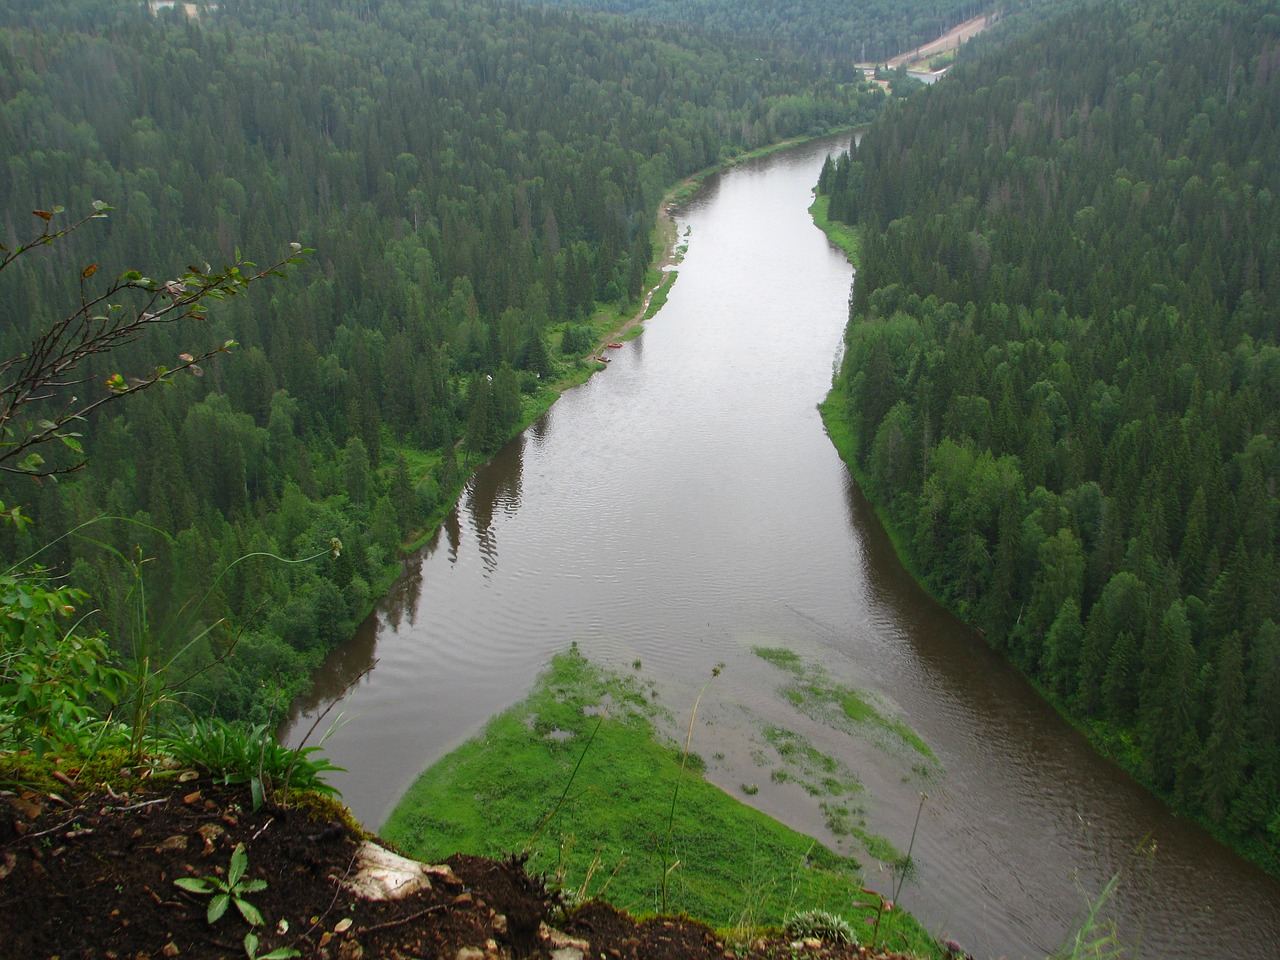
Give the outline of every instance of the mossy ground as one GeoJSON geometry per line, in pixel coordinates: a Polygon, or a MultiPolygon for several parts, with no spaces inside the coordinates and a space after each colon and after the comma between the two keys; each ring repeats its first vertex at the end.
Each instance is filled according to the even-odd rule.
{"type": "MultiPolygon", "coordinates": [[[[489,856],[528,849],[531,868],[548,874],[572,897],[600,896],[630,912],[688,913],[724,929],[745,930],[780,925],[797,910],[822,909],[848,918],[868,941],[881,898],[862,891],[856,863],[741,803],[701,778],[678,746],[658,739],[651,690],[636,677],[613,674],[591,664],[574,649],[556,656],[528,698],[492,720],[481,734],[427,770],[406,794],[383,829],[383,835],[413,856],[433,859],[454,851],[489,856]]],[[[910,916],[895,910],[880,922],[882,944],[888,919],[919,955],[932,955],[937,947],[910,916]]]]}

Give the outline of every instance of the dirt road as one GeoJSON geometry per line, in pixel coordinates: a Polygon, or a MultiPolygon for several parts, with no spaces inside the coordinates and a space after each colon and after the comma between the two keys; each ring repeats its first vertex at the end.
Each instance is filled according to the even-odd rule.
{"type": "Polygon", "coordinates": [[[996,21],[996,17],[986,13],[958,25],[937,39],[891,59],[887,63],[888,68],[895,68],[903,64],[910,65],[942,52],[952,49],[981,32],[996,21]]]}

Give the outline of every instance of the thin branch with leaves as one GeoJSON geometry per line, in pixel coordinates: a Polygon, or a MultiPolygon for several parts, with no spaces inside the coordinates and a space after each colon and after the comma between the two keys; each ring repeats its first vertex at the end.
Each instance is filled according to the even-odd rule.
{"type": "MultiPolygon", "coordinates": [[[[154,326],[207,318],[207,303],[239,295],[252,284],[270,276],[282,276],[285,267],[301,263],[311,251],[293,242],[287,255],[263,269],[237,255],[235,262],[216,271],[208,264],[188,266],[183,275],[162,282],[130,269],[97,290],[91,282],[100,269],[98,263],[86,265],[79,273],[80,305],[35,337],[26,353],[0,362],[0,472],[46,477],[78,471],[86,461],[76,426],[103,405],[161,383],[171,383],[174,375],[185,370],[200,376],[204,362],[237,346],[233,339],[201,352],[181,352],[172,366],[158,365],[143,375],[126,376],[118,371],[105,378],[105,391],[83,389],[93,377],[83,369],[87,359],[135,342],[154,326]],[[73,454],[70,463],[47,461],[38,448],[56,442],[73,454]]],[[[54,220],[65,211],[60,207],[32,211],[44,224],[38,236],[11,249],[0,243],[0,273],[31,252],[61,241],[90,221],[105,218],[111,208],[100,200],[93,202],[93,212],[57,229],[54,220]]]]}

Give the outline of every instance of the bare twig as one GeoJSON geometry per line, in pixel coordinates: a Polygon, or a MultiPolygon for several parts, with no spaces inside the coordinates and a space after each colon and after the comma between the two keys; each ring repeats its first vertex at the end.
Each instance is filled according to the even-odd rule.
{"type": "Polygon", "coordinates": [[[314,919],[311,925],[295,939],[295,943],[306,940],[310,943],[309,936],[313,930],[318,929],[325,918],[331,913],[338,898],[344,889],[342,883],[351,873],[358,856],[358,852],[351,857],[342,877],[329,876],[334,886],[334,893],[330,903],[322,913],[314,919]]]}
{"type": "Polygon", "coordinates": [[[365,934],[392,929],[406,925],[432,913],[447,909],[453,904],[449,903],[442,903],[431,906],[399,919],[363,928],[359,932],[365,934]]]}
{"type": "Polygon", "coordinates": [[[158,804],[164,803],[168,801],[169,797],[161,797],[127,806],[121,807],[106,808],[118,812],[127,812],[158,804]]]}
{"type": "Polygon", "coordinates": [[[67,821],[45,830],[25,835],[24,839],[31,838],[31,839],[40,837],[59,832],[77,822],[78,818],[78,814],[67,821]]]}

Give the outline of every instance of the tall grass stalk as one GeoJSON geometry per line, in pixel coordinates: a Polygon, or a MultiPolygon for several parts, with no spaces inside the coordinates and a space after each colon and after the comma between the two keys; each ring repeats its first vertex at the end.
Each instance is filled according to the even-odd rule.
{"type": "Polygon", "coordinates": [[[674,824],[680,785],[685,776],[695,722],[701,700],[712,680],[720,675],[723,665],[718,663],[712,670],[711,675],[701,686],[691,714],[679,772],[674,785],[668,818],[666,838],[661,851],[662,865],[662,872],[660,880],[661,902],[661,911],[666,914],[668,903],[668,882],[670,874],[679,866],[679,860],[674,858],[673,846],[674,824]],[[668,867],[669,857],[671,861],[668,867]]]}
{"type": "MultiPolygon", "coordinates": [[[[173,700],[172,693],[183,689],[196,677],[223,662],[233,654],[247,624],[230,636],[224,646],[211,660],[180,680],[165,679],[170,669],[198,644],[220,627],[228,626],[226,618],[220,617],[200,629],[162,664],[153,667],[154,644],[142,567],[150,560],[141,556],[140,547],[134,560],[129,560],[118,550],[106,544],[98,544],[128,563],[132,570],[134,582],[129,595],[133,636],[132,699],[131,751],[135,757],[142,754],[150,719],[162,705],[173,700]]],[[[254,558],[266,558],[288,565],[310,563],[330,553],[337,558],[342,544],[334,537],[327,548],[307,557],[292,560],[264,551],[251,552],[237,558],[220,571],[199,601],[189,607],[195,624],[195,617],[225,576],[241,562],[254,558]]]]}
{"type": "Polygon", "coordinates": [[[1119,960],[1127,954],[1116,933],[1114,921],[1101,920],[1100,915],[1104,904],[1113,896],[1119,881],[1119,873],[1115,873],[1097,897],[1092,901],[1081,925],[1064,946],[1052,956],[1051,960],[1119,960]]]}
{"type": "MultiPolygon", "coordinates": [[[[332,698],[324,710],[319,713],[300,741],[285,772],[282,793],[286,799],[296,764],[311,751],[319,748],[307,748],[306,744],[318,726],[338,703],[343,702],[352,689],[373,671],[379,661],[375,658],[366,668],[348,682],[337,696],[332,698]]],[[[346,722],[345,711],[341,711],[320,738],[319,747],[323,745],[346,722]]]]}
{"type": "Polygon", "coordinates": [[[530,851],[539,837],[550,822],[566,803],[569,792],[605,718],[605,713],[602,711],[592,732],[579,756],[556,804],[541,822],[524,847],[526,853],[530,851]]]}
{"type": "MultiPolygon", "coordinates": [[[[884,924],[884,933],[887,943],[900,908],[898,903],[901,892],[909,873],[914,869],[912,854],[924,803],[928,799],[927,794],[921,793],[913,828],[906,854],[893,862],[893,890],[889,900],[869,888],[862,888],[862,892],[878,899],[879,903],[875,917],[870,949],[875,950],[880,942],[882,921],[887,913],[889,918],[884,924]]],[[[899,932],[898,937],[904,936],[899,932]]]]}
{"type": "Polygon", "coordinates": [[[921,793],[916,816],[906,855],[901,861],[899,874],[896,881],[892,898],[895,904],[899,901],[902,887],[909,873],[914,867],[912,854],[924,803],[928,799],[927,794],[921,793]]]}

